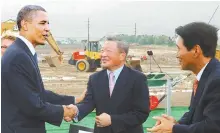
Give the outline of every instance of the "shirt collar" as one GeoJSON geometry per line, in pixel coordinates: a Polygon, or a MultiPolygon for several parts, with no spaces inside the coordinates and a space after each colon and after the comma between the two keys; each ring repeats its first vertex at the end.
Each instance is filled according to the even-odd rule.
{"type": "Polygon", "coordinates": [[[196,76],[196,78],[199,82],[200,80],[202,75],[204,71],[204,70],[206,67],[208,63],[200,70],[200,71],[196,76]]]}
{"type": "Polygon", "coordinates": [[[32,43],[22,36],[18,35],[17,37],[23,41],[27,46],[31,52],[33,56],[34,56],[34,55],[36,52],[34,47],[32,43]]]}
{"type": "MultiPolygon", "coordinates": [[[[116,75],[116,79],[117,79],[124,66],[125,65],[122,66],[119,68],[113,71],[114,75],[115,77],[116,75]]],[[[112,72],[107,69],[107,73],[109,77],[109,73],[112,72]]]]}

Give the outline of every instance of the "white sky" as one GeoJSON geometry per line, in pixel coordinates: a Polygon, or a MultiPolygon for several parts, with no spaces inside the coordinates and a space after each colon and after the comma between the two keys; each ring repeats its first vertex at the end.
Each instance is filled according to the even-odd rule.
{"type": "MultiPolygon", "coordinates": [[[[52,32],[55,37],[74,37],[77,39],[83,39],[87,38],[87,24],[88,16],[90,19],[90,36],[94,38],[99,38],[105,35],[110,34],[122,33],[125,34],[134,34],[134,24],[137,23],[137,34],[164,34],[172,36],[174,33],[174,29],[179,26],[194,21],[201,21],[208,22],[217,6],[220,5],[219,1],[215,2],[195,1],[197,2],[183,1],[179,2],[163,1],[162,2],[158,1],[152,2],[147,1],[121,0],[123,1],[115,0],[45,0],[4,0],[1,5],[5,5],[1,9],[1,22],[10,19],[15,19],[18,12],[22,7],[28,4],[35,4],[40,5],[46,9],[49,15],[50,23],[50,27],[52,32]]],[[[220,6],[210,24],[216,25],[220,29],[220,6]]]]}

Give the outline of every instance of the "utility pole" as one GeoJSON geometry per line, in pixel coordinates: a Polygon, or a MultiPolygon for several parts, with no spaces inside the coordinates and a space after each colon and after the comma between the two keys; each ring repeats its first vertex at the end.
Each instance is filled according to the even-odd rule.
{"type": "Polygon", "coordinates": [[[136,42],[136,22],[135,24],[135,44],[136,42]]]}
{"type": "Polygon", "coordinates": [[[135,38],[136,36],[136,22],[135,24],[135,38]]]}
{"type": "Polygon", "coordinates": [[[208,25],[214,16],[219,7],[219,5],[218,5],[211,17],[208,23],[208,25]]]}
{"type": "Polygon", "coordinates": [[[87,42],[88,40],[88,46],[89,44],[89,27],[90,29],[89,24],[89,17],[88,19],[88,38],[87,42]]]}

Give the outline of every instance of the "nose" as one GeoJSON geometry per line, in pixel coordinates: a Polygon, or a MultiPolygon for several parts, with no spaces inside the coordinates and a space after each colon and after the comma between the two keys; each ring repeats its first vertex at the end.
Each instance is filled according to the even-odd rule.
{"type": "Polygon", "coordinates": [[[45,31],[49,32],[50,31],[49,24],[46,24],[45,27],[45,31]]]}

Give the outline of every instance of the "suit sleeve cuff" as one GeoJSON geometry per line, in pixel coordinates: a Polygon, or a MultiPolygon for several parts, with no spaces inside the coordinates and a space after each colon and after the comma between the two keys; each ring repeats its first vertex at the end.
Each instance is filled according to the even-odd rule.
{"type": "Polygon", "coordinates": [[[78,118],[79,114],[79,110],[77,106],[76,105],[77,110],[77,114],[76,115],[73,119],[74,122],[79,122],[78,118]]]}
{"type": "Polygon", "coordinates": [[[173,126],[173,132],[171,133],[188,133],[188,125],[178,124],[177,124],[173,126]]]}
{"type": "Polygon", "coordinates": [[[124,130],[125,130],[125,129],[124,125],[120,122],[119,122],[117,118],[119,117],[115,115],[111,115],[110,118],[111,116],[111,126],[113,131],[116,132],[120,132],[124,130]]]}

